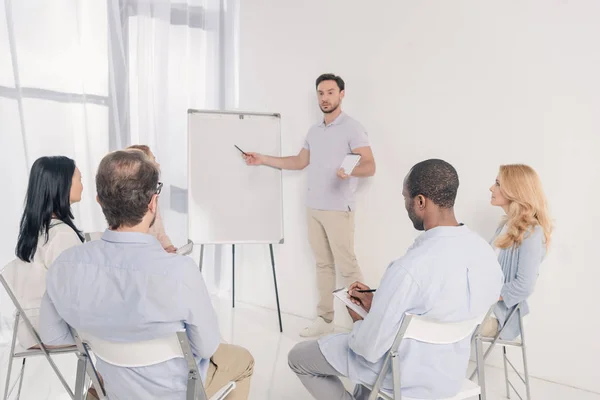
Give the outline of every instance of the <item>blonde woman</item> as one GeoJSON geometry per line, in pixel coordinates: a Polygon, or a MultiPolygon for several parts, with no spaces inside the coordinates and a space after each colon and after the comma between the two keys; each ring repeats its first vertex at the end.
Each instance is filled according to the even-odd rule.
{"type": "MultiPolygon", "coordinates": [[[[175,253],[177,249],[172,243],[170,239],[166,234],[165,230],[159,210],[157,210],[155,223],[151,227],[149,233],[155,237],[160,242],[162,246],[167,252],[171,253],[175,253]]],[[[126,148],[129,150],[134,150],[141,151],[147,156],[160,168],[160,164],[157,163],[154,155],[150,149],[147,145],[133,145],[126,148]]]]}
{"type": "MultiPolygon", "coordinates": [[[[482,328],[482,334],[486,336],[495,336],[504,325],[512,309],[518,304],[522,303],[521,314],[526,315],[529,311],[526,299],[533,293],[540,265],[545,257],[550,241],[552,230],[546,199],[539,177],[533,169],[526,165],[501,165],[495,184],[491,188],[491,204],[502,208],[506,214],[491,242],[498,254],[498,260],[502,268],[505,282],[497,305],[494,310],[495,318],[487,319],[482,328]]],[[[520,335],[518,319],[514,317],[502,331],[501,339],[512,340],[520,335]]]]}

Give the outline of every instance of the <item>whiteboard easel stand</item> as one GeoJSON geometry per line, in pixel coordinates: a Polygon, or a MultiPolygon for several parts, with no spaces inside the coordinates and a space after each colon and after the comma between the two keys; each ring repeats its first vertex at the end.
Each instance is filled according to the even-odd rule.
{"type": "MultiPolygon", "coordinates": [[[[273,244],[269,244],[271,262],[274,284],[278,317],[279,327],[281,333],[283,332],[279,298],[278,293],[278,289],[275,266],[275,260],[274,255],[273,244]]],[[[235,263],[236,259],[235,254],[236,245],[232,243],[232,308],[235,308],[235,263]]],[[[205,244],[201,244],[200,252],[199,267],[201,272],[203,267],[204,249],[205,244]]]]}

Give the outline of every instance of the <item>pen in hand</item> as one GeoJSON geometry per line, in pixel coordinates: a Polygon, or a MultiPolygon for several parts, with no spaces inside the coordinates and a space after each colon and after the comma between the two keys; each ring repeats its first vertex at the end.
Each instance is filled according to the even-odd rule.
{"type": "Polygon", "coordinates": [[[368,290],[355,290],[356,292],[361,293],[372,293],[376,291],[376,289],[370,289],[368,290]]]}
{"type": "Polygon", "coordinates": [[[240,151],[243,155],[247,157],[248,155],[247,153],[242,150],[236,145],[234,145],[235,148],[240,151]]]}

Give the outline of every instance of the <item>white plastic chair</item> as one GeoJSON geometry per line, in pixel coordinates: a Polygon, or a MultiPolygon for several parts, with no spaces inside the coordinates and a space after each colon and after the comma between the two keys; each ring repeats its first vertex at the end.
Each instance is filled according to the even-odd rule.
{"type": "MultiPolygon", "coordinates": [[[[400,361],[398,351],[403,339],[411,339],[432,344],[449,344],[456,343],[472,335],[475,330],[490,313],[491,308],[486,315],[462,322],[442,322],[421,316],[406,314],[390,350],[384,359],[384,363],[375,383],[371,389],[369,400],[374,400],[381,398],[388,400],[416,400],[401,395],[400,361]],[[393,385],[393,393],[380,389],[388,370],[391,362],[393,385]]],[[[465,378],[460,391],[455,397],[438,400],[462,400],[477,396],[481,397],[481,389],[479,385],[465,378]]],[[[482,360],[478,358],[478,365],[482,360]]],[[[482,372],[479,377],[484,378],[482,372]]]]}
{"type": "MultiPolygon", "coordinates": [[[[80,352],[88,355],[89,364],[86,372],[94,385],[100,399],[107,399],[105,390],[100,382],[99,377],[89,355],[88,348],[97,357],[107,363],[121,367],[133,368],[154,365],[176,358],[185,358],[188,368],[188,379],[186,400],[224,400],[236,387],[235,382],[230,382],[209,399],[204,389],[196,361],[193,355],[186,331],[180,331],[167,337],[133,343],[111,342],[97,338],[85,333],[78,334],[72,327],[71,331],[80,352]]],[[[77,380],[81,382],[82,378],[77,380]]]]}
{"type": "MultiPolygon", "coordinates": [[[[526,349],[522,315],[521,314],[521,304],[518,304],[509,314],[503,327],[497,333],[494,337],[487,337],[483,336],[478,332],[475,336],[476,351],[482,354],[483,347],[483,343],[491,343],[484,355],[480,354],[476,355],[482,359],[481,365],[471,373],[470,379],[473,379],[476,373],[484,373],[484,363],[496,344],[502,346],[506,393],[507,398],[511,399],[511,388],[520,399],[524,399],[509,379],[508,372],[508,364],[510,366],[525,386],[526,392],[526,399],[531,400],[530,387],[526,349]],[[519,340],[502,340],[499,338],[504,329],[514,318],[518,318],[521,335],[519,340]],[[513,364],[508,358],[506,348],[508,346],[521,348],[524,374],[522,375],[519,373],[513,364]]],[[[484,386],[482,392],[486,392],[484,386]]]]}
{"type": "Polygon", "coordinates": [[[20,397],[25,369],[26,361],[29,357],[44,356],[52,369],[67,392],[71,399],[75,399],[75,395],[53,360],[51,356],[71,353],[75,354],[79,357],[78,351],[76,347],[47,348],[42,342],[40,336],[30,321],[9,284],[13,279],[23,261],[15,259],[5,267],[0,275],[0,282],[16,308],[11,347],[8,359],[8,365],[5,389],[3,399],[8,399],[18,382],[18,388],[16,400],[20,397]],[[26,329],[35,340],[39,349],[26,349],[17,344],[17,338],[20,320],[22,320],[26,329]],[[11,377],[13,362],[15,358],[21,358],[22,360],[20,375],[11,388],[11,377]]]}

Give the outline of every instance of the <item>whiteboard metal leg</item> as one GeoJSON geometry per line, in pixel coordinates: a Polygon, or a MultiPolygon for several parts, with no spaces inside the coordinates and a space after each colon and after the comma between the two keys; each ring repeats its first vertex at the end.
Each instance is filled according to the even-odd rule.
{"type": "Polygon", "coordinates": [[[270,252],[272,268],[276,298],[277,309],[278,315],[280,332],[283,332],[281,316],[279,299],[278,292],[278,288],[276,275],[275,264],[274,253],[272,244],[269,245],[270,249],[270,252]]]}
{"type": "Polygon", "coordinates": [[[204,244],[202,244],[200,248],[199,265],[199,269],[202,273],[203,266],[204,250],[204,244]]]}
{"type": "Polygon", "coordinates": [[[236,244],[232,245],[232,308],[235,308],[235,245],[236,244]]]}

